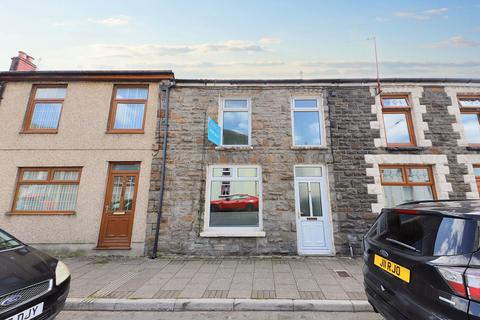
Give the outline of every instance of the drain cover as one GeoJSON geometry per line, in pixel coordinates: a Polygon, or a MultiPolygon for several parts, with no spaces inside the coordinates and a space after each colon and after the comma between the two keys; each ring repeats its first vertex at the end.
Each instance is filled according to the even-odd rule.
{"type": "Polygon", "coordinates": [[[346,278],[351,277],[349,273],[345,270],[334,270],[335,274],[336,272],[338,276],[344,278],[346,278]]]}

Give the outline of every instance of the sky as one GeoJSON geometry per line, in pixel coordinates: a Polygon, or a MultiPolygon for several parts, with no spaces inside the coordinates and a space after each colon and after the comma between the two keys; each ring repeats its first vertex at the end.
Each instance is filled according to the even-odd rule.
{"type": "Polygon", "coordinates": [[[372,37],[377,39],[380,77],[455,77],[480,78],[480,0],[435,1],[419,0],[340,0],[334,1],[308,0],[101,0],[70,1],[66,0],[0,0],[0,27],[1,33],[0,70],[8,70],[11,59],[21,49],[35,58],[40,70],[103,70],[120,69],[173,70],[177,78],[297,79],[375,77],[375,58],[372,37]]]}

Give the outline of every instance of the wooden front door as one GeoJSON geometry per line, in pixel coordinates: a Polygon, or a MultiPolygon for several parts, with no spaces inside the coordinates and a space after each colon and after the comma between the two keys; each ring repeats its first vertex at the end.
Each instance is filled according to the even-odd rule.
{"type": "Polygon", "coordinates": [[[110,163],[109,173],[99,237],[98,244],[98,248],[113,249],[130,249],[133,224],[140,165],[139,163],[110,163]]]}

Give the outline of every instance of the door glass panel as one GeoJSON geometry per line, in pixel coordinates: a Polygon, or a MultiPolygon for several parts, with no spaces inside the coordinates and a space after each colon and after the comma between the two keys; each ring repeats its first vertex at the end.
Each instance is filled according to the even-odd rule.
{"type": "Polygon", "coordinates": [[[320,167],[296,167],[295,170],[295,175],[298,177],[321,177],[322,175],[322,168],[320,167]]]}
{"type": "Polygon", "coordinates": [[[306,182],[300,182],[298,185],[299,193],[300,211],[300,215],[304,217],[306,216],[310,216],[310,207],[309,198],[308,183],[306,182]]]}
{"type": "Polygon", "coordinates": [[[313,183],[310,183],[311,192],[312,204],[312,212],[313,216],[322,216],[321,194],[320,183],[316,182],[315,182],[311,182],[313,183]]]}
{"type": "Polygon", "coordinates": [[[124,205],[123,207],[125,211],[127,211],[132,210],[133,204],[133,197],[135,185],[135,177],[133,176],[128,176],[126,179],[126,185],[124,197],[124,205]]]}
{"type": "Polygon", "coordinates": [[[139,171],[140,167],[140,164],[138,163],[134,163],[136,164],[115,164],[112,166],[112,170],[117,171],[139,171]]]}
{"type": "Polygon", "coordinates": [[[112,211],[115,211],[120,209],[120,204],[121,196],[123,185],[123,177],[121,176],[116,176],[115,175],[113,184],[111,200],[110,207],[112,211]]]}

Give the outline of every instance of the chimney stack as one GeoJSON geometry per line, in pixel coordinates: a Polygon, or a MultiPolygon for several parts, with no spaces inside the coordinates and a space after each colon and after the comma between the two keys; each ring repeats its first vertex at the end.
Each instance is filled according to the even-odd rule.
{"type": "Polygon", "coordinates": [[[31,56],[22,51],[18,51],[18,57],[14,57],[10,58],[12,59],[11,65],[9,71],[36,71],[37,67],[33,62],[34,58],[31,56]]]}

